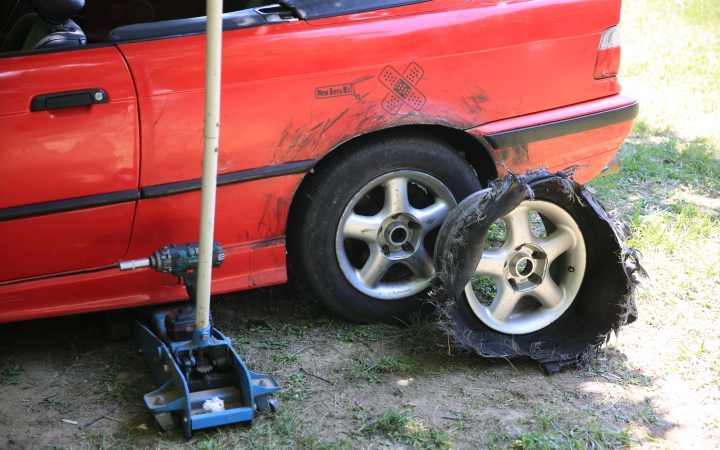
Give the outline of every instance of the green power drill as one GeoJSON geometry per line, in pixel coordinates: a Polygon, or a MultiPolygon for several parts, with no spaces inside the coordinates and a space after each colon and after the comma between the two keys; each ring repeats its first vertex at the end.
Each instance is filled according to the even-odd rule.
{"type": "MultiPolygon", "coordinates": [[[[168,273],[180,278],[186,289],[190,301],[190,305],[171,311],[165,319],[166,331],[171,340],[176,341],[187,340],[191,338],[195,317],[194,307],[197,294],[197,276],[196,272],[199,262],[199,242],[176,245],[168,245],[156,251],[148,258],[120,262],[120,271],[132,270],[149,267],[160,273],[168,273]]],[[[218,242],[213,242],[212,268],[220,268],[225,258],[224,250],[218,242]]]]}

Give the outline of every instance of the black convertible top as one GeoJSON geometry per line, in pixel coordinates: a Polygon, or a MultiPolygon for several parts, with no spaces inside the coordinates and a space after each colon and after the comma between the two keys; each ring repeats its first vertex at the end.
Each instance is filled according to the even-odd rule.
{"type": "Polygon", "coordinates": [[[295,12],[299,18],[305,20],[322,18],[382,9],[424,2],[429,0],[279,0],[280,4],[289,8],[295,12]]]}
{"type": "MultiPolygon", "coordinates": [[[[290,10],[298,19],[305,20],[322,18],[375,10],[425,2],[430,0],[277,0],[281,6],[290,10]]],[[[206,23],[206,16],[183,19],[127,25],[112,30],[106,40],[115,43],[137,41],[200,34],[205,33],[206,23]]],[[[283,8],[271,5],[246,9],[223,14],[223,31],[254,27],[287,20],[278,10],[283,8]]]]}

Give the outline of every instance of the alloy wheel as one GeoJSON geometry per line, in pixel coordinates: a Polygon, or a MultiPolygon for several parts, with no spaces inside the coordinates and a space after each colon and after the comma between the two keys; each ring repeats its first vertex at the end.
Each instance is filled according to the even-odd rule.
{"type": "Polygon", "coordinates": [[[336,232],[336,251],[341,270],[349,282],[359,291],[374,298],[391,300],[405,298],[427,289],[435,273],[434,260],[428,249],[434,249],[435,232],[442,224],[448,213],[457,205],[451,191],[436,178],[424,172],[405,170],[387,173],[374,179],[362,187],[352,198],[341,216],[336,232]]]}
{"type": "Polygon", "coordinates": [[[492,284],[490,295],[478,296],[471,283],[466,286],[465,291],[470,307],[480,320],[492,329],[509,334],[527,334],[542,329],[560,317],[572,303],[582,284],[586,265],[586,252],[584,239],[578,225],[569,213],[553,203],[542,201],[525,201],[501,219],[505,223],[507,235],[504,243],[498,249],[485,250],[475,272],[474,280],[492,284]],[[540,215],[553,231],[542,237],[533,232],[530,215],[533,211],[540,215]]]}

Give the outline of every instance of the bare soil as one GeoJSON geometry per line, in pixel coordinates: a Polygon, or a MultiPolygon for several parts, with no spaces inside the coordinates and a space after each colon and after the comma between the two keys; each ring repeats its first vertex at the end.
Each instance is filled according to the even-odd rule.
{"type": "Polygon", "coordinates": [[[662,354],[669,351],[662,331],[638,323],[625,328],[618,341],[613,341],[586,372],[569,370],[546,376],[535,362],[527,360],[487,360],[448,347],[444,337],[422,320],[407,327],[348,324],[330,315],[311,300],[280,287],[223,296],[214,299],[214,314],[218,328],[233,338],[235,346],[252,371],[272,373],[283,386],[278,395],[284,409],[276,416],[260,416],[253,427],[237,425],[212,429],[185,440],[179,432],[160,433],[142,403],[142,395],[156,387],[131,341],[110,344],[105,340],[102,313],[6,324],[0,328],[0,448],[231,448],[254,447],[325,448],[432,447],[459,448],[568,448],[575,438],[586,448],[617,448],[631,445],[642,448],[716,448],[720,443],[717,420],[720,396],[716,381],[700,385],[662,367],[662,354]],[[422,429],[418,438],[409,441],[397,434],[362,432],[389,408],[402,413],[422,429]],[[79,428],[116,406],[110,415],[84,428],[79,428]],[[549,440],[544,444],[532,444],[534,438],[549,440]],[[442,437],[431,439],[429,429],[442,437]]]}

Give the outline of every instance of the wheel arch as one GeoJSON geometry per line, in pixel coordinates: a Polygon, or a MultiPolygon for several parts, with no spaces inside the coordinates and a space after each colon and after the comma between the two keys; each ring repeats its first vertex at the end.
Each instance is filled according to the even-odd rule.
{"type": "MultiPolygon", "coordinates": [[[[463,130],[440,125],[424,124],[420,125],[405,125],[387,128],[355,136],[341,143],[323,155],[318,161],[315,167],[321,167],[330,155],[336,155],[340,152],[349,151],[359,142],[385,135],[390,135],[401,132],[410,132],[415,131],[429,134],[448,144],[464,157],[476,173],[482,185],[486,187],[489,181],[498,177],[497,167],[491,152],[489,144],[480,137],[474,136],[463,130]]],[[[301,191],[308,178],[306,176],[296,190],[290,202],[288,221],[292,217],[294,198],[301,191]]]]}

